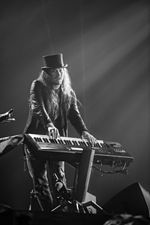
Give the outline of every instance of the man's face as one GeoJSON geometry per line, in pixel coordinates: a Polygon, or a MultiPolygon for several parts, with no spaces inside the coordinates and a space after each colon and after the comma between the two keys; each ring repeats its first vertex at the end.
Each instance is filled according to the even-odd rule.
{"type": "Polygon", "coordinates": [[[58,68],[54,69],[47,69],[46,73],[48,74],[47,79],[48,83],[50,83],[53,87],[54,89],[58,89],[62,83],[64,77],[64,73],[63,68],[58,68]]]}

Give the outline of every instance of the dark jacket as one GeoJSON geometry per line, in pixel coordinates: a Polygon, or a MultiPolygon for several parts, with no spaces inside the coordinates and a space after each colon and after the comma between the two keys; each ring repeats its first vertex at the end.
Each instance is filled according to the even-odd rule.
{"type": "Polygon", "coordinates": [[[59,131],[61,136],[67,136],[68,128],[68,120],[69,120],[80,136],[84,130],[87,130],[86,126],[82,118],[78,108],[77,103],[75,92],[72,89],[72,96],[70,105],[69,109],[63,102],[63,98],[60,94],[60,100],[59,115],[56,119],[52,109],[51,108],[51,103],[50,101],[48,87],[43,84],[40,80],[34,80],[32,83],[30,91],[29,116],[28,114],[28,117],[27,122],[25,128],[24,133],[43,134],[47,134],[47,128],[48,124],[52,123],[57,127],[59,131]]]}

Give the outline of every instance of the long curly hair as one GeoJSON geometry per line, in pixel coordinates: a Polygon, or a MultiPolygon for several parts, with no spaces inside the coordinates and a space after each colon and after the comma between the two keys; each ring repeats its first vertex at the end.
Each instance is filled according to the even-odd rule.
{"type": "MultiPolygon", "coordinates": [[[[68,110],[70,106],[72,97],[73,97],[77,98],[73,95],[73,91],[70,76],[67,68],[63,68],[62,70],[63,74],[63,80],[60,88],[62,103],[63,104],[65,105],[66,110],[68,110]]],[[[50,101],[52,106],[53,112],[54,113],[56,112],[59,106],[58,99],[58,95],[56,91],[49,85],[48,85],[47,81],[47,77],[49,76],[45,71],[41,71],[41,73],[39,75],[38,80],[39,80],[46,86],[50,97],[50,101]]]]}

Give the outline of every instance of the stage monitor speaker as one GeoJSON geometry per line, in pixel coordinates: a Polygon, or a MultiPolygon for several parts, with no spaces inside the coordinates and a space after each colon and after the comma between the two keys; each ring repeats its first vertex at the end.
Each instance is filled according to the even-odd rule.
{"type": "Polygon", "coordinates": [[[121,191],[107,202],[103,205],[103,207],[107,212],[116,214],[121,213],[126,213],[134,215],[140,215],[148,217],[150,216],[150,193],[146,190],[138,183],[134,183],[129,186],[121,191]]]}

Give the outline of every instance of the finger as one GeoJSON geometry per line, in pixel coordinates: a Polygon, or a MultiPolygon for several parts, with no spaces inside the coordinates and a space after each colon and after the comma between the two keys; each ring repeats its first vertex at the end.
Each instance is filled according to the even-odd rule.
{"type": "Polygon", "coordinates": [[[96,142],[96,140],[93,136],[91,139],[92,146],[93,148],[96,142]]]}
{"type": "Polygon", "coordinates": [[[13,111],[13,109],[11,109],[7,112],[10,113],[14,112],[13,111]]]}
{"type": "Polygon", "coordinates": [[[48,133],[49,138],[52,138],[51,133],[49,130],[48,133]]]}
{"type": "Polygon", "coordinates": [[[60,137],[60,135],[58,129],[56,131],[56,138],[60,137]]]}
{"type": "Polygon", "coordinates": [[[8,115],[11,116],[13,115],[13,109],[11,109],[8,111],[8,115]]]}
{"type": "Polygon", "coordinates": [[[53,139],[57,138],[56,137],[56,133],[55,129],[52,129],[51,134],[53,139]]]}
{"type": "Polygon", "coordinates": [[[14,121],[15,121],[15,118],[9,118],[8,121],[11,121],[9,122],[14,121]]]}
{"type": "Polygon", "coordinates": [[[57,130],[55,128],[53,131],[53,136],[56,140],[57,136],[57,130]]]}
{"type": "Polygon", "coordinates": [[[49,137],[52,138],[53,138],[53,130],[51,129],[49,129],[49,137]]]}
{"type": "Polygon", "coordinates": [[[53,133],[52,133],[54,138],[56,139],[57,137],[58,139],[59,133],[58,129],[53,129],[53,133]]]}
{"type": "Polygon", "coordinates": [[[57,138],[59,138],[60,137],[59,130],[57,133],[57,138]]]}

